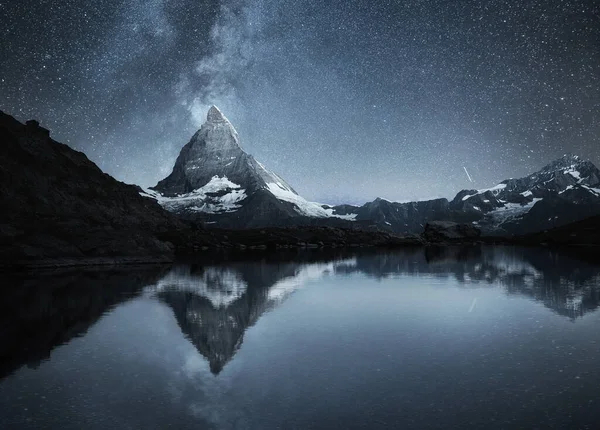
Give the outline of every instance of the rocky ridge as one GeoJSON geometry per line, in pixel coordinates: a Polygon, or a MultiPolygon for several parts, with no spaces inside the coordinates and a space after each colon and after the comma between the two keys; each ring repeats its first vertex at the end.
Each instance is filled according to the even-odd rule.
{"type": "Polygon", "coordinates": [[[33,120],[23,124],[7,114],[0,112],[0,249],[0,266],[39,265],[60,265],[79,264],[83,262],[96,263],[167,261],[173,259],[174,245],[160,236],[167,232],[174,233],[188,228],[178,219],[164,210],[155,202],[139,195],[139,187],[122,183],[104,173],[82,153],[51,139],[48,131],[33,120]]]}

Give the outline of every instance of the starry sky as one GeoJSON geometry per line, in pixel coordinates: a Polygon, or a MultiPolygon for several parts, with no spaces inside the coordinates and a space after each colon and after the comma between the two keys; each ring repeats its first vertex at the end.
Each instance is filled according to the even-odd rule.
{"type": "Polygon", "coordinates": [[[180,149],[203,122],[210,104],[217,104],[237,128],[244,149],[287,180],[304,198],[327,203],[360,203],[380,197],[398,201],[452,196],[461,189],[484,188],[507,178],[524,176],[569,151],[600,164],[600,3],[595,0],[191,0],[37,0],[0,0],[0,109],[22,120],[36,118],[51,131],[52,137],[82,151],[108,173],[125,182],[151,186],[168,174],[180,149]]]}

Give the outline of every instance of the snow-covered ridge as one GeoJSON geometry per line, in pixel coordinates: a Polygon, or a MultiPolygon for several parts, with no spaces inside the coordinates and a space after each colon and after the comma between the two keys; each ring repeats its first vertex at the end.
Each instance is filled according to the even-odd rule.
{"type": "Polygon", "coordinates": [[[282,200],[294,204],[296,210],[299,214],[311,217],[324,218],[334,217],[349,220],[355,220],[357,214],[341,215],[334,214],[333,208],[325,209],[317,203],[311,202],[308,201],[291,190],[280,182],[275,183],[267,183],[267,190],[280,200],[282,200]]]}
{"type": "Polygon", "coordinates": [[[496,222],[497,224],[501,224],[506,221],[510,219],[514,219],[519,216],[521,216],[528,212],[537,202],[543,200],[540,198],[534,198],[532,201],[524,205],[517,203],[507,203],[503,206],[488,213],[488,216],[492,217],[496,222]]]}
{"type": "Polygon", "coordinates": [[[208,299],[215,308],[223,308],[228,306],[241,297],[246,292],[248,285],[239,272],[229,268],[217,267],[206,267],[201,274],[191,274],[188,267],[176,267],[172,270],[153,287],[149,291],[158,293],[167,290],[172,290],[183,291],[193,293],[208,299]]]}
{"type": "Polygon", "coordinates": [[[172,197],[166,197],[156,191],[150,190],[146,190],[140,195],[153,198],[162,206],[166,209],[172,211],[180,210],[184,209],[189,211],[209,213],[213,214],[218,213],[223,213],[234,212],[241,207],[240,202],[247,197],[245,190],[225,177],[214,176],[207,184],[187,194],[182,194],[172,197]]]}
{"type": "Polygon", "coordinates": [[[600,197],[600,188],[594,188],[584,185],[582,185],[583,188],[587,190],[591,193],[595,195],[596,196],[600,197]]]}
{"type": "Polygon", "coordinates": [[[501,183],[491,188],[478,190],[475,194],[472,194],[464,196],[462,200],[465,201],[474,196],[483,194],[489,191],[496,195],[498,194],[507,187],[507,183],[501,183]]]}
{"type": "Polygon", "coordinates": [[[303,265],[300,270],[298,270],[294,276],[280,280],[269,289],[268,296],[269,299],[277,302],[281,302],[295,291],[314,281],[319,280],[331,274],[335,273],[335,269],[337,265],[356,266],[357,262],[356,258],[349,258],[351,259],[339,260],[334,262],[324,263],[316,263],[303,265]]]}

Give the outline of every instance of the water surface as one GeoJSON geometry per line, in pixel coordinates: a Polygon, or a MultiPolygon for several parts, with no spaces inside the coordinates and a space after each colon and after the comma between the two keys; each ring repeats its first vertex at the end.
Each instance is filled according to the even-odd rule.
{"type": "Polygon", "coordinates": [[[600,353],[600,268],[589,255],[568,255],[544,249],[473,247],[469,248],[419,249],[377,254],[300,254],[291,259],[266,254],[253,259],[201,260],[164,267],[52,272],[6,277],[0,295],[0,429],[111,429],[115,428],[240,429],[370,429],[377,428],[428,429],[599,428],[600,353]]]}

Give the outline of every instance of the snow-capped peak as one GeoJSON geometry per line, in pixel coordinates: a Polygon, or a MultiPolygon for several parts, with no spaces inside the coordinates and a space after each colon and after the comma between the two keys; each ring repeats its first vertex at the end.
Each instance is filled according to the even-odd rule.
{"type": "Polygon", "coordinates": [[[238,135],[233,126],[216,106],[211,106],[207,114],[207,120],[182,149],[171,174],[145,194],[153,197],[166,209],[179,214],[196,219],[199,213],[212,215],[236,212],[247,224],[258,223],[258,212],[264,219],[263,223],[269,222],[269,217],[279,217],[292,218],[297,216],[354,219],[351,215],[336,215],[333,210],[327,210],[316,203],[310,202],[301,197],[280,176],[269,170],[240,147],[238,135]]]}
{"type": "Polygon", "coordinates": [[[586,163],[586,161],[577,155],[571,154],[566,154],[548,164],[541,169],[540,173],[554,172],[570,168],[573,168],[579,165],[586,163]]]}

